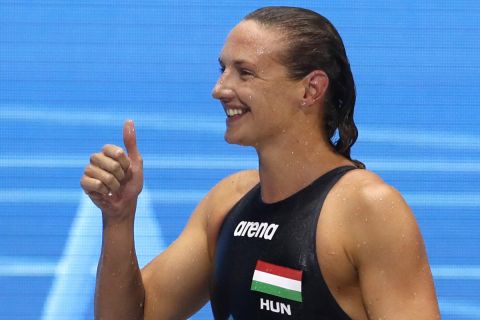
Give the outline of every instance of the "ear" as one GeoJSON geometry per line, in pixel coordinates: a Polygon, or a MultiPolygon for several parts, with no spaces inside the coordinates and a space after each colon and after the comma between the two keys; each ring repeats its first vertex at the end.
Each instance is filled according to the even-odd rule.
{"type": "Polygon", "coordinates": [[[304,87],[305,89],[304,96],[302,100],[301,105],[307,107],[312,105],[318,101],[323,99],[329,84],[329,80],[328,76],[324,71],[320,70],[314,70],[306,76],[303,80],[304,87]]]}

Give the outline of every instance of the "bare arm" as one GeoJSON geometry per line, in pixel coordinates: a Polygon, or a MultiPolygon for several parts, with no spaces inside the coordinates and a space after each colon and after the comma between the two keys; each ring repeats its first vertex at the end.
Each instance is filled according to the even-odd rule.
{"type": "Polygon", "coordinates": [[[209,282],[211,271],[211,262],[208,255],[208,249],[205,218],[205,207],[208,200],[204,200],[196,209],[179,238],[167,249],[146,266],[142,271],[142,276],[146,294],[145,305],[145,319],[186,319],[204,305],[209,300],[209,282]]]}
{"type": "Polygon", "coordinates": [[[133,236],[133,229],[137,198],[143,187],[143,163],[136,144],[136,135],[132,122],[127,122],[124,127],[124,142],[128,151],[128,155],[119,147],[112,145],[106,145],[100,153],[92,155],[90,163],[86,168],[81,180],[81,186],[94,202],[102,211],[103,227],[102,250],[97,272],[97,278],[95,296],[95,319],[143,319],[144,290],[135,251],[133,236]]]}
{"type": "Polygon", "coordinates": [[[361,216],[356,219],[357,223],[353,224],[352,239],[349,250],[352,259],[357,268],[364,303],[369,319],[429,320],[440,319],[433,281],[424,244],[419,230],[411,210],[397,191],[383,183],[374,183],[366,186],[357,200],[360,205],[361,216]]]}
{"type": "Polygon", "coordinates": [[[124,142],[128,152],[128,157],[121,148],[113,145],[106,145],[100,153],[93,155],[81,181],[82,187],[96,205],[102,209],[103,223],[103,237],[102,252],[98,268],[95,298],[95,319],[185,319],[207,302],[209,297],[209,283],[212,270],[211,258],[217,233],[224,216],[235,202],[258,181],[258,175],[255,171],[241,172],[226,178],[213,188],[197,207],[179,238],[140,272],[136,256],[133,235],[134,218],[137,198],[143,186],[143,164],[136,145],[136,138],[132,123],[127,122],[124,128],[124,142]],[[109,196],[110,190],[114,194],[109,196]]]}
{"type": "Polygon", "coordinates": [[[133,222],[132,220],[120,222],[104,221],[102,245],[102,251],[98,266],[95,296],[95,319],[143,319],[144,289],[136,255],[133,237],[133,222]]]}
{"type": "Polygon", "coordinates": [[[228,177],[219,182],[206,196],[197,207],[179,238],[166,250],[143,269],[142,274],[146,294],[145,305],[145,319],[186,319],[203,306],[209,300],[209,285],[213,269],[212,260],[217,234],[225,215],[240,198],[258,182],[258,173],[254,171],[243,171],[228,177]]]}

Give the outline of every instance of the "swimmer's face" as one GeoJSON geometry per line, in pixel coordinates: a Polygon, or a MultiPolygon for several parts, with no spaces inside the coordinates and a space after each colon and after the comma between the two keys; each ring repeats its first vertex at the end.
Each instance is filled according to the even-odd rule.
{"type": "Polygon", "coordinates": [[[281,64],[279,57],[281,52],[286,49],[286,44],[280,31],[263,26],[251,20],[240,22],[230,33],[221,52],[219,60],[222,73],[212,92],[213,97],[220,100],[227,114],[227,127],[225,138],[227,142],[258,147],[273,143],[282,136],[281,132],[286,132],[292,124],[293,113],[298,112],[304,92],[304,88],[301,81],[292,80],[288,77],[287,68],[281,64]]]}

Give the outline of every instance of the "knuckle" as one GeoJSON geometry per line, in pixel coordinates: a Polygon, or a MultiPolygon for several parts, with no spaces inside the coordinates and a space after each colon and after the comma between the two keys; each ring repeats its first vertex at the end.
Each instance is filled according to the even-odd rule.
{"type": "Polygon", "coordinates": [[[101,181],[97,180],[96,179],[93,183],[95,188],[98,192],[99,189],[100,191],[103,186],[103,183],[101,181]]]}
{"type": "Polygon", "coordinates": [[[112,166],[113,171],[116,172],[121,171],[121,166],[118,162],[114,162],[112,166]]]}
{"type": "Polygon", "coordinates": [[[105,182],[109,185],[113,185],[115,180],[115,178],[111,175],[107,175],[105,179],[105,182]]]}
{"type": "Polygon", "coordinates": [[[117,159],[125,155],[124,151],[123,149],[118,147],[117,150],[114,151],[114,155],[116,159],[117,157],[117,159]]]}
{"type": "Polygon", "coordinates": [[[98,160],[99,154],[97,153],[95,153],[91,155],[90,158],[90,163],[94,163],[98,160]]]}
{"type": "Polygon", "coordinates": [[[120,187],[120,183],[116,180],[114,180],[112,187],[113,191],[117,191],[120,187]]]}
{"type": "Polygon", "coordinates": [[[90,165],[87,165],[84,171],[84,174],[87,176],[93,176],[95,172],[95,168],[92,164],[88,164],[90,165]]]}

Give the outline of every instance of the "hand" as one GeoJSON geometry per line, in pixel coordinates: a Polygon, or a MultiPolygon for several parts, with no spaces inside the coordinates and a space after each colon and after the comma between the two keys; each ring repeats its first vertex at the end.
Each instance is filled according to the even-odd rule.
{"type": "Polygon", "coordinates": [[[143,187],[143,161],[138,149],[136,139],[136,134],[133,121],[129,120],[124,124],[123,133],[123,140],[128,153],[128,156],[123,149],[117,146],[108,144],[104,146],[101,152],[93,154],[90,159],[90,164],[86,166],[85,170],[80,182],[82,187],[85,192],[91,199],[102,211],[104,218],[125,218],[134,215],[137,199],[143,187]]]}

